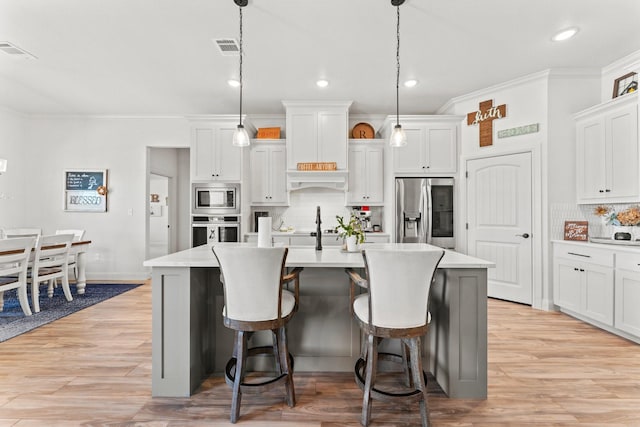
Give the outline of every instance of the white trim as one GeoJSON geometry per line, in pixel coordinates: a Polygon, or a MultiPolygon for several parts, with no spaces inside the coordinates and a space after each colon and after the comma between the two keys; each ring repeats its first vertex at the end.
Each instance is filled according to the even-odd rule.
{"type": "Polygon", "coordinates": [[[620,68],[638,72],[640,68],[640,50],[628,55],[615,61],[608,65],[602,68],[602,75],[614,72],[620,68]]]}

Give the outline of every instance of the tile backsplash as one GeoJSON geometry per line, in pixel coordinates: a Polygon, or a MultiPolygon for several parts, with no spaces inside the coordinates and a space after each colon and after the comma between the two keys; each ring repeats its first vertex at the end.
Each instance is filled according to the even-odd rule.
{"type": "MultiPolygon", "coordinates": [[[[268,212],[273,219],[272,223],[275,231],[282,226],[291,226],[300,231],[311,231],[316,229],[316,207],[320,205],[321,211],[322,230],[331,229],[337,226],[336,215],[348,218],[352,212],[351,207],[345,206],[345,192],[319,188],[292,191],[290,195],[290,207],[252,207],[252,219],[254,211],[261,211],[268,212]]],[[[373,224],[382,224],[382,207],[371,207],[373,224]]]]}
{"type": "Polygon", "coordinates": [[[605,224],[603,218],[594,214],[595,207],[602,205],[615,209],[617,211],[623,210],[637,204],[608,204],[604,203],[600,204],[585,205],[567,204],[556,203],[551,205],[550,210],[550,223],[551,239],[557,239],[562,240],[564,236],[564,221],[576,220],[589,222],[589,229],[588,233],[590,237],[610,237],[613,233],[613,226],[605,224]]]}

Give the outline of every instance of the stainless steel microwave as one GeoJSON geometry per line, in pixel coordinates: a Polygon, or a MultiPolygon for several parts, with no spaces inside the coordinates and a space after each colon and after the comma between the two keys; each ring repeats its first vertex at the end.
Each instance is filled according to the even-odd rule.
{"type": "Polygon", "coordinates": [[[203,214],[211,215],[222,214],[240,214],[240,184],[226,183],[194,183],[192,186],[192,214],[196,215],[203,214]]]}

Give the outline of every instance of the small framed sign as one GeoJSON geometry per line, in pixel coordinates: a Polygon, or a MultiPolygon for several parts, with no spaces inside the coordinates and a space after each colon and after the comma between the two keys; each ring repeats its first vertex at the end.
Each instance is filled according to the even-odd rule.
{"type": "Polygon", "coordinates": [[[634,72],[630,72],[614,80],[613,97],[611,98],[615,98],[622,95],[636,91],[638,87],[638,75],[634,72]]]}
{"type": "Polygon", "coordinates": [[[565,221],[564,226],[564,240],[583,241],[588,241],[588,221],[565,221]]]}
{"type": "Polygon", "coordinates": [[[75,170],[65,170],[64,175],[64,210],[78,212],[106,212],[107,208],[107,169],[97,170],[73,169],[75,170]]]}

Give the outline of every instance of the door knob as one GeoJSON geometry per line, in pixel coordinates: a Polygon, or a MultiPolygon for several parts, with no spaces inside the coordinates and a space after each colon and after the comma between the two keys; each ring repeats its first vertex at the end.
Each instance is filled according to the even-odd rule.
{"type": "Polygon", "coordinates": [[[523,237],[525,239],[529,238],[531,236],[527,233],[523,233],[525,234],[518,234],[515,236],[523,237]]]}

